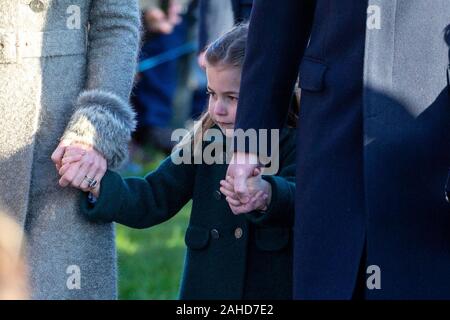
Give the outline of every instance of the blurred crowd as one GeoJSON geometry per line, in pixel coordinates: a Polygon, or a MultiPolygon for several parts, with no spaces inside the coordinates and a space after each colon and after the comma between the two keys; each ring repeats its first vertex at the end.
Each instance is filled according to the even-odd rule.
{"type": "Polygon", "coordinates": [[[140,5],[142,12],[142,42],[137,79],[132,94],[132,104],[137,114],[138,125],[133,137],[130,160],[124,171],[131,173],[139,173],[142,169],[142,165],[150,161],[154,150],[159,150],[166,154],[170,153],[176,141],[171,141],[171,134],[174,128],[189,127],[194,120],[199,118],[207,104],[206,85],[206,77],[203,66],[203,51],[210,42],[231,28],[234,24],[248,20],[251,12],[252,0],[140,0],[140,5]]]}

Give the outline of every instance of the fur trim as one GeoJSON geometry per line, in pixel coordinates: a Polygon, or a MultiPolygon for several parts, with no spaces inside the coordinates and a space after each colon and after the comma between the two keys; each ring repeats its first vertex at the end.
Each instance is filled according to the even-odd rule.
{"type": "Polygon", "coordinates": [[[124,163],[128,156],[128,143],[136,126],[135,113],[129,104],[112,93],[98,90],[89,90],[81,93],[76,103],[76,108],[74,114],[71,119],[61,140],[66,139],[82,143],[93,145],[106,159],[110,169],[117,169],[120,165],[124,163]]]}

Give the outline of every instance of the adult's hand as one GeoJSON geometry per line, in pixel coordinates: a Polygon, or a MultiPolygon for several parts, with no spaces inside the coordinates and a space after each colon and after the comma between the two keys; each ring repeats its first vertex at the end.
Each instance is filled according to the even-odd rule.
{"type": "Polygon", "coordinates": [[[247,179],[254,176],[255,169],[259,167],[257,155],[256,154],[240,152],[235,152],[233,155],[227,171],[227,176],[231,176],[234,180],[234,190],[240,202],[245,204],[250,200],[250,196],[249,191],[247,185],[247,179]]]}
{"type": "Polygon", "coordinates": [[[102,154],[101,154],[91,146],[83,144],[73,144],[67,147],[63,158],[61,162],[62,165],[59,171],[61,177],[59,181],[60,186],[65,187],[69,185],[87,192],[93,190],[92,186],[89,186],[89,179],[93,179],[96,181],[96,185],[99,185],[107,169],[107,162],[102,154]]]}
{"type": "Polygon", "coordinates": [[[164,12],[161,8],[152,8],[148,10],[144,13],[144,17],[148,30],[151,32],[159,34],[171,34],[175,26],[181,22],[182,18],[180,17],[181,11],[181,5],[176,1],[171,0],[169,4],[168,12],[164,12]]]}
{"type": "Polygon", "coordinates": [[[59,171],[62,165],[62,159],[65,153],[66,149],[72,142],[71,140],[62,140],[57,147],[51,156],[51,158],[55,165],[57,170],[59,171]]]}
{"type": "Polygon", "coordinates": [[[233,178],[228,175],[225,180],[220,181],[220,191],[224,194],[232,212],[236,215],[244,213],[248,213],[255,210],[266,211],[270,204],[272,191],[270,183],[264,180],[260,174],[261,170],[255,169],[254,175],[256,176],[247,179],[247,185],[250,195],[250,200],[245,204],[240,202],[233,188],[234,182],[233,178]]]}

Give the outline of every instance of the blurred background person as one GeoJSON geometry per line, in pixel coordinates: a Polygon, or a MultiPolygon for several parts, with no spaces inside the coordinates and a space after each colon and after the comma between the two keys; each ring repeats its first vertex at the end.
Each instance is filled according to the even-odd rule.
{"type": "Polygon", "coordinates": [[[186,24],[182,16],[184,10],[189,1],[173,0],[158,1],[140,0],[143,19],[143,41],[139,59],[140,63],[138,79],[132,95],[132,103],[137,113],[138,126],[133,136],[135,147],[143,147],[149,144],[168,153],[172,147],[170,140],[172,111],[172,106],[177,84],[177,67],[178,59],[170,57],[172,51],[184,44],[186,36],[186,24]]]}
{"type": "Polygon", "coordinates": [[[5,214],[0,211],[0,300],[17,300],[28,299],[27,279],[27,275],[22,248],[23,238],[23,232],[15,222],[5,214]]]}

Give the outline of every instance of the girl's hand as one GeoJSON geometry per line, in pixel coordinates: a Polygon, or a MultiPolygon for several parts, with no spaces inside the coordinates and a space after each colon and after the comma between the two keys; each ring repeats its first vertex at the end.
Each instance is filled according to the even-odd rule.
{"type": "Polygon", "coordinates": [[[232,212],[237,215],[238,214],[246,213],[257,210],[262,211],[267,210],[271,200],[271,185],[261,177],[259,169],[255,176],[247,179],[247,185],[251,199],[246,203],[241,202],[233,188],[234,184],[234,180],[232,177],[228,176],[220,182],[221,186],[220,190],[224,194],[232,212]]]}
{"type": "Polygon", "coordinates": [[[91,146],[89,146],[82,144],[72,144],[66,148],[64,155],[61,161],[62,167],[58,170],[61,177],[59,184],[63,187],[71,186],[82,190],[86,192],[91,192],[98,197],[99,189],[99,184],[105,173],[107,168],[107,163],[103,156],[91,146]]]}

